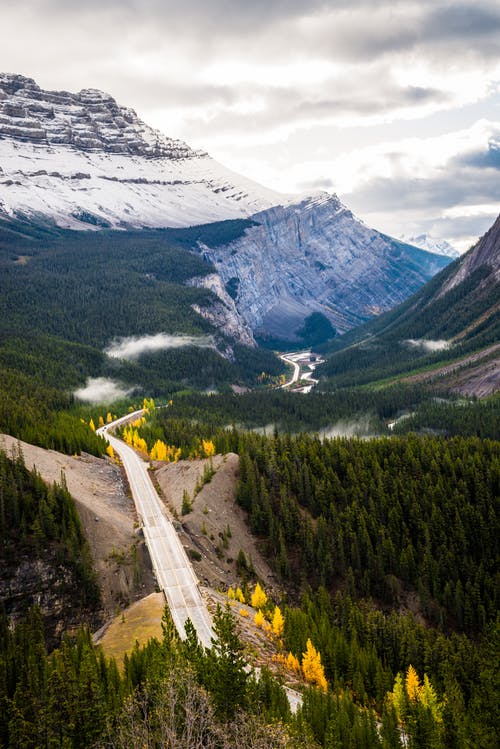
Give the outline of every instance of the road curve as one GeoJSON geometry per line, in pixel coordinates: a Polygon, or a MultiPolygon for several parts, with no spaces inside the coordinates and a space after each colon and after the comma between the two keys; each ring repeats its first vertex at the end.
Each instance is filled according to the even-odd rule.
{"type": "MultiPolygon", "coordinates": [[[[98,429],[97,433],[105,437],[122,460],[150,554],[158,583],[166,598],[173,620],[181,638],[185,638],[185,621],[190,618],[197,632],[200,641],[206,648],[211,648],[213,634],[211,618],[199,591],[198,582],[191,564],[173,526],[167,517],[148,472],[148,464],[142,460],[135,450],[114,435],[109,431],[131,420],[139,418],[143,413],[141,409],[118,419],[98,429]]],[[[302,696],[299,692],[284,686],[292,712],[295,713],[302,702],[302,696]]]]}
{"type": "Polygon", "coordinates": [[[137,411],[100,428],[97,432],[105,437],[120,456],[128,478],[133,497],[150,554],[158,585],[164,592],[173,620],[181,638],[185,638],[184,624],[190,618],[204,647],[211,648],[212,628],[212,620],[199,591],[198,582],[191,564],[172,524],[166,515],[155,488],[148,473],[148,464],[141,459],[135,450],[114,436],[109,430],[121,425],[132,418],[138,418],[143,411],[137,411]]]}

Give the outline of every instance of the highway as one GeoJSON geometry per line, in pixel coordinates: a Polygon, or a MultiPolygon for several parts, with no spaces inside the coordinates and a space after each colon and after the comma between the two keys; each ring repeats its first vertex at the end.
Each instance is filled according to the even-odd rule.
{"type": "MultiPolygon", "coordinates": [[[[148,463],[142,460],[136,451],[113,434],[111,430],[143,415],[142,409],[118,419],[98,429],[97,433],[105,437],[122,460],[150,554],[158,585],[163,591],[175,625],[181,638],[185,638],[184,624],[189,617],[197,632],[199,639],[203,646],[211,649],[213,632],[211,617],[200,593],[196,576],[189,560],[173,526],[166,514],[148,472],[148,463]]],[[[294,714],[302,702],[302,695],[291,688],[285,687],[291,709],[294,714]]]]}
{"type": "Polygon", "coordinates": [[[310,350],[305,351],[291,352],[279,356],[285,362],[292,365],[294,369],[291,379],[280,387],[283,389],[289,389],[300,380],[307,380],[308,384],[300,388],[300,392],[306,393],[311,391],[313,387],[319,381],[311,377],[317,365],[324,362],[316,355],[312,355],[310,350]],[[308,372],[300,372],[306,367],[310,368],[308,372]]]}
{"type": "Polygon", "coordinates": [[[191,564],[172,524],[166,514],[148,472],[148,464],[141,459],[135,450],[114,436],[110,431],[128,421],[142,415],[142,410],[128,415],[98,429],[98,433],[105,437],[122,460],[150,554],[158,585],[165,595],[173,620],[181,638],[185,638],[185,621],[190,618],[197,632],[200,642],[206,647],[211,647],[211,639],[213,635],[211,618],[199,591],[198,582],[191,564]]]}

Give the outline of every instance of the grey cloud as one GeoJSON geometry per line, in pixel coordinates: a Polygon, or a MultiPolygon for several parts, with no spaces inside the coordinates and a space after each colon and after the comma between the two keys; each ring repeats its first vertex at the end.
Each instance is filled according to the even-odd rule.
{"type": "Polygon", "coordinates": [[[438,7],[431,11],[426,20],[425,30],[430,38],[445,38],[464,39],[472,37],[487,36],[500,33],[500,9],[497,3],[492,5],[475,3],[451,3],[442,7],[438,7]]]}
{"type": "Polygon", "coordinates": [[[96,31],[102,18],[119,26],[124,34],[142,27],[168,35],[173,33],[195,49],[203,49],[213,45],[234,46],[245,56],[278,56],[298,52],[314,55],[321,53],[329,59],[366,60],[377,56],[438,44],[442,42],[468,42],[468,53],[474,48],[477,54],[492,54],[500,43],[496,38],[500,25],[500,10],[497,3],[472,1],[456,3],[441,0],[415,3],[411,0],[395,2],[390,0],[326,0],[265,0],[188,0],[181,3],[175,0],[87,0],[84,5],[78,0],[27,0],[22,6],[33,9],[33,17],[45,18],[50,23],[50,17],[75,17],[75,32],[79,17],[90,14],[95,18],[96,31]],[[300,25],[294,25],[297,20],[315,17],[321,18],[321,24],[310,33],[300,25]],[[485,39],[489,39],[488,45],[482,48],[485,39]]]}
{"type": "Polygon", "coordinates": [[[395,178],[376,178],[352,193],[349,198],[349,202],[356,206],[356,210],[371,211],[396,211],[429,209],[434,210],[437,205],[442,209],[449,208],[459,205],[500,203],[500,182],[495,174],[486,175],[482,170],[449,168],[443,175],[436,178],[420,179],[412,179],[407,177],[395,178]]]}

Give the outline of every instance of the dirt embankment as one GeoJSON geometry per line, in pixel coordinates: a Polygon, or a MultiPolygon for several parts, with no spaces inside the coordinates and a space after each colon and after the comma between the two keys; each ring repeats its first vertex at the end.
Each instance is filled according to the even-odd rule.
{"type": "Polygon", "coordinates": [[[49,483],[60,482],[63,473],[69,491],[73,497],[91,550],[102,593],[104,619],[114,615],[118,609],[154,591],[155,585],[148,553],[141,534],[137,527],[133,502],[129,495],[120,467],[109,459],[99,459],[89,455],[74,457],[34,446],[6,435],[0,435],[0,448],[8,454],[21,450],[28,469],[35,467],[42,478],[49,483]]]}
{"type": "Polygon", "coordinates": [[[211,460],[214,474],[195,496],[195,487],[201,483],[204,470],[210,467],[210,459],[163,464],[155,463],[155,478],[168,509],[177,518],[176,527],[202,585],[226,591],[229,586],[241,585],[241,578],[237,571],[237,560],[240,549],[244,553],[248,564],[253,566],[256,574],[275,598],[279,600],[280,590],[276,576],[259,550],[256,539],[251,534],[246,523],[246,515],[236,502],[236,491],[239,474],[239,459],[236,454],[230,453],[224,456],[214,456],[211,460]],[[192,508],[187,514],[181,515],[184,491],[188,493],[192,508]]]}
{"type": "Polygon", "coordinates": [[[500,344],[495,344],[487,348],[465,357],[459,361],[444,365],[431,370],[402,378],[407,382],[435,382],[450,387],[453,391],[468,396],[486,397],[500,390],[500,344]]]}

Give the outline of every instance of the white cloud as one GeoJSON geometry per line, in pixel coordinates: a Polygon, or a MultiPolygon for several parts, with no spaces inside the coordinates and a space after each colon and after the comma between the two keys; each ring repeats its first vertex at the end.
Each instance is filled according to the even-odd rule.
{"type": "Polygon", "coordinates": [[[445,340],[417,339],[407,339],[405,342],[409,347],[414,348],[420,348],[428,352],[436,352],[448,349],[450,346],[450,342],[445,340]]]}
{"type": "Polygon", "coordinates": [[[79,400],[90,403],[111,403],[125,397],[131,393],[133,389],[127,388],[122,384],[113,380],[102,377],[97,378],[87,378],[86,386],[75,391],[74,395],[79,400]]]}
{"type": "MultiPolygon", "coordinates": [[[[322,184],[343,194],[363,217],[393,234],[429,231],[423,206],[381,205],[380,195],[407,195],[409,178],[421,180],[415,198],[423,202],[423,187],[439,181],[444,189],[426,192],[434,202],[430,222],[448,221],[447,238],[460,205],[495,205],[497,198],[491,179],[486,178],[477,200],[459,198],[450,178],[450,198],[445,199],[446,165],[471,149],[471,143],[484,150],[484,140],[473,124],[481,119],[498,120],[500,68],[500,8],[497,0],[311,0],[216,0],[212,2],[160,0],[88,0],[83,4],[74,0],[3,0],[0,9],[3,69],[35,77],[42,87],[75,90],[94,86],[108,91],[121,103],[136,109],[142,118],[170,135],[207,150],[228,167],[289,194],[305,185],[322,184]]],[[[480,165],[475,164],[473,185],[479,185],[480,165]]],[[[461,237],[473,235],[468,227],[461,237]]]]}
{"type": "Polygon", "coordinates": [[[144,354],[172,348],[178,348],[186,346],[193,346],[213,348],[214,344],[212,338],[208,336],[171,335],[169,334],[160,333],[153,335],[148,335],[140,337],[127,337],[114,342],[104,351],[109,357],[128,360],[135,360],[144,354]]]}

